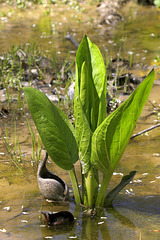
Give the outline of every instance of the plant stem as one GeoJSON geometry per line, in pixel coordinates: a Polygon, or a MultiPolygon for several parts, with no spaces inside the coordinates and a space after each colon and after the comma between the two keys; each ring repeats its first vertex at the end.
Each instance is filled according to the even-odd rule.
{"type": "Polygon", "coordinates": [[[75,171],[75,169],[73,166],[73,170],[72,168],[69,172],[72,184],[74,195],[76,204],[81,204],[82,202],[80,193],[77,179],[75,171]]]}
{"type": "Polygon", "coordinates": [[[106,194],[110,180],[112,176],[112,172],[106,175],[104,173],[100,189],[98,193],[97,199],[96,202],[96,207],[103,207],[105,198],[106,196],[106,194]]]}
{"type": "Polygon", "coordinates": [[[98,184],[99,186],[98,179],[98,172],[91,167],[91,168],[85,177],[85,182],[86,194],[84,205],[85,205],[90,208],[93,209],[95,207],[95,203],[97,196],[98,184]]]}

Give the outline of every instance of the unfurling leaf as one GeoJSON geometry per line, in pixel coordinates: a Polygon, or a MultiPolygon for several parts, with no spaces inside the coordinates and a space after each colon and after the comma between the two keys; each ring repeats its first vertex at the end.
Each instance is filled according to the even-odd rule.
{"type": "Polygon", "coordinates": [[[106,74],[104,62],[101,54],[97,46],[90,41],[88,37],[85,36],[82,41],[78,49],[76,57],[76,72],[75,89],[74,112],[75,118],[76,138],[79,146],[80,158],[82,166],[82,172],[87,173],[90,168],[91,146],[91,141],[92,133],[94,132],[98,125],[102,123],[106,116],[106,74]]]}

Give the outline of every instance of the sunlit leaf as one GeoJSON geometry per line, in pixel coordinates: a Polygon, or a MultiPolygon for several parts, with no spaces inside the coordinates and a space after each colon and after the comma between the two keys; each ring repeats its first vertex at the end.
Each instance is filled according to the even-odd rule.
{"type": "Polygon", "coordinates": [[[73,168],[73,164],[78,160],[78,149],[76,141],[74,135],[74,129],[72,125],[65,114],[61,111],[49,100],[45,94],[38,90],[29,87],[25,87],[24,90],[25,96],[33,119],[41,138],[46,150],[53,161],[60,167],[66,170],[69,170],[73,168]]]}
{"type": "Polygon", "coordinates": [[[106,75],[104,62],[101,54],[97,46],[90,41],[88,37],[85,36],[82,41],[78,49],[76,57],[76,71],[75,90],[74,111],[75,119],[76,137],[79,147],[80,154],[80,158],[82,165],[82,172],[85,173],[90,169],[91,140],[92,134],[100,123],[105,119],[106,115],[106,75]]]}
{"type": "MultiPolygon", "coordinates": [[[[79,148],[79,155],[81,162],[82,168],[82,172],[83,174],[87,172],[90,168],[90,164],[91,148],[91,142],[92,132],[89,125],[88,121],[83,109],[82,104],[80,100],[80,97],[77,93],[77,96],[74,101],[75,116],[75,120],[76,136],[77,141],[79,148]]],[[[75,95],[77,91],[78,93],[79,91],[78,84],[76,84],[75,87],[75,95]]]]}
{"type": "Polygon", "coordinates": [[[101,54],[97,46],[90,41],[88,37],[85,36],[82,41],[78,49],[76,57],[77,72],[76,73],[76,84],[78,84],[79,90],[80,99],[82,103],[83,109],[88,121],[92,131],[93,132],[100,123],[105,119],[106,115],[106,72],[104,62],[101,54]],[[103,104],[103,108],[98,106],[103,104]]]}
{"type": "Polygon", "coordinates": [[[91,161],[94,166],[105,174],[109,171],[109,172],[113,172],[123,153],[130,139],[132,133],[135,127],[137,121],[143,109],[143,107],[148,97],[153,85],[155,73],[153,69],[146,78],[137,88],[123,104],[106,118],[101,125],[97,128],[92,137],[92,150],[91,161]]]}

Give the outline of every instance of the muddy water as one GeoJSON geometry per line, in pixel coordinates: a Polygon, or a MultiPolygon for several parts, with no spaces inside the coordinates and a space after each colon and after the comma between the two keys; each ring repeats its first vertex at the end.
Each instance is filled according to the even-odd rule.
{"type": "MultiPolygon", "coordinates": [[[[13,122],[11,126],[11,118],[9,114],[5,118],[1,116],[0,123],[0,161],[1,165],[0,170],[0,239],[69,239],[73,238],[78,239],[111,239],[115,240],[120,239],[152,239],[156,240],[160,239],[160,222],[159,218],[160,210],[160,152],[159,148],[160,136],[160,127],[130,141],[113,178],[109,188],[113,188],[120,180],[123,174],[127,174],[133,170],[137,171],[135,178],[121,193],[114,202],[114,209],[108,210],[101,213],[101,217],[92,219],[87,216],[84,208],[77,207],[72,203],[66,202],[65,204],[51,203],[43,199],[39,191],[36,178],[37,164],[37,160],[32,158],[32,144],[31,137],[25,119],[21,116],[16,116],[17,120],[16,135],[19,139],[22,157],[22,162],[19,163],[19,167],[23,170],[23,173],[14,165],[4,143],[3,137],[6,137],[5,124],[8,128],[9,144],[14,144],[15,138],[13,122]],[[51,211],[68,210],[72,212],[76,218],[73,226],[61,229],[53,229],[44,226],[43,220],[39,212],[41,209],[51,211]]],[[[134,61],[146,64],[154,64],[153,59],[158,53],[158,26],[159,12],[149,8],[143,8],[144,15],[141,18],[142,7],[136,7],[136,12],[139,18],[132,16],[132,22],[128,20],[128,24],[123,23],[115,33],[106,38],[100,32],[93,24],[87,13],[83,14],[76,11],[65,9],[66,19],[62,16],[64,12],[64,8],[58,6],[56,11],[46,16],[46,10],[37,8],[33,11],[28,11],[27,17],[22,10],[17,15],[17,20],[13,21],[13,17],[9,18],[7,22],[1,22],[0,48],[0,52],[8,50],[12,44],[16,44],[29,42],[34,39],[47,50],[53,48],[58,54],[67,53],[68,49],[75,50],[74,47],[64,40],[65,33],[71,29],[79,41],[85,31],[101,48],[104,42],[113,55],[121,48],[125,57],[130,56],[128,51],[134,51],[134,61]],[[154,19],[152,24],[147,20],[151,13],[154,19]],[[144,30],[143,37],[139,34],[148,25],[150,26],[149,30],[144,30]],[[82,28],[81,33],[78,33],[78,28],[82,28]],[[154,44],[150,44],[152,39],[154,39],[154,44]],[[142,27],[138,32],[137,26],[142,27]],[[119,40],[125,37],[125,41],[119,40]],[[142,25],[137,25],[139,21],[142,25]],[[145,39],[145,44],[141,41],[145,39]],[[94,29],[91,34],[92,27],[94,29]],[[69,24],[66,22],[70,20],[69,24]]],[[[157,82],[153,88],[149,99],[152,103],[148,101],[135,129],[136,133],[159,122],[158,113],[154,111],[152,104],[159,109],[160,107],[159,83],[157,82]]],[[[61,170],[51,162],[47,165],[52,171],[63,178],[70,187],[70,180],[67,172],[61,170]]],[[[141,71],[138,67],[132,70],[140,75],[141,71]]],[[[94,6],[87,6],[87,12],[91,7],[94,11],[94,6]]],[[[28,117],[34,131],[34,127],[28,115],[28,117]]],[[[41,159],[45,153],[42,150],[41,159]]],[[[130,9],[135,8],[134,3],[130,9]]]]}
{"type": "Polygon", "coordinates": [[[81,4],[77,10],[71,6],[63,5],[60,4],[56,5],[52,5],[48,7],[40,6],[35,6],[35,9],[29,9],[25,12],[26,11],[18,11],[12,13],[8,8],[4,7],[1,8],[1,11],[4,12],[6,17],[1,18],[0,25],[0,52],[2,52],[10,49],[11,45],[20,44],[31,42],[37,42],[39,46],[42,46],[47,52],[47,50],[55,52],[55,50],[57,54],[68,54],[68,49],[75,50],[75,47],[65,40],[66,33],[69,31],[74,35],[78,33],[77,42],[81,40],[84,34],[93,34],[93,32],[97,31],[93,23],[92,14],[95,18],[96,10],[96,5],[91,5],[81,4]],[[90,12],[90,15],[87,13],[90,12]]]}
{"type": "Polygon", "coordinates": [[[159,57],[160,53],[159,30],[160,26],[159,23],[160,15],[160,11],[154,7],[144,7],[136,4],[134,0],[129,3],[122,10],[122,14],[126,21],[125,21],[117,26],[117,30],[112,39],[116,49],[119,53],[122,58],[127,56],[130,60],[131,66],[134,62],[134,69],[139,70],[139,74],[142,75],[146,65],[149,66],[151,65],[157,67],[157,73],[159,76],[159,57]],[[158,58],[158,61],[155,60],[158,58]]]}

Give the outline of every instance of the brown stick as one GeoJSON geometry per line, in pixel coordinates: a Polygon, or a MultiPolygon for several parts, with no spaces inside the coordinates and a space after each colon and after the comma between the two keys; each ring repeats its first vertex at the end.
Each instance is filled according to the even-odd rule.
{"type": "Polygon", "coordinates": [[[68,40],[78,49],[79,45],[79,43],[74,39],[72,35],[68,32],[65,38],[68,40]]]}
{"type": "Polygon", "coordinates": [[[147,132],[159,127],[160,127],[160,123],[156,125],[146,129],[136,134],[133,134],[130,139],[132,139],[147,132]]]}

